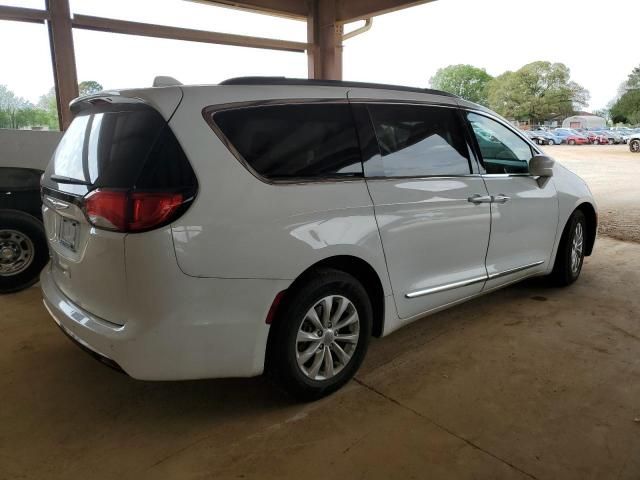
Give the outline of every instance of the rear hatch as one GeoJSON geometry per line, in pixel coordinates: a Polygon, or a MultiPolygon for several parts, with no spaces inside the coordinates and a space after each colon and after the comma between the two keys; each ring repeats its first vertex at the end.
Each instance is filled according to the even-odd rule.
{"type": "MultiPolygon", "coordinates": [[[[56,150],[42,178],[43,217],[50,247],[53,278],[60,290],[75,303],[92,314],[118,326],[126,323],[127,290],[125,260],[125,237],[167,225],[184,211],[193,199],[197,187],[194,173],[166,120],[157,110],[141,100],[121,97],[91,98],[75,108],[77,114],[56,150]]],[[[170,112],[176,111],[176,102],[170,112]]]]}

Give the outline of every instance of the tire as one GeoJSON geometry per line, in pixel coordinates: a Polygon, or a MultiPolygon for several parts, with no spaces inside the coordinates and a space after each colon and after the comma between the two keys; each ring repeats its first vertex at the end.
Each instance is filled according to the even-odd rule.
{"type": "Polygon", "coordinates": [[[598,139],[595,139],[593,143],[596,145],[599,145],[600,143],[598,139]]]}
{"type": "Polygon", "coordinates": [[[615,143],[613,139],[609,139],[608,142],[609,145],[613,145],[615,143]]]}
{"type": "Polygon", "coordinates": [[[267,356],[267,371],[283,389],[296,398],[305,401],[315,400],[336,391],[353,377],[365,357],[371,333],[373,315],[370,299],[360,282],[347,273],[332,269],[323,269],[317,271],[287,293],[282,307],[271,328],[267,356]],[[335,316],[347,300],[349,303],[340,317],[324,317],[325,305],[330,305],[329,311],[335,316]],[[335,322],[343,323],[353,317],[357,313],[356,320],[335,331],[335,322]],[[346,362],[340,352],[348,354],[350,358],[346,362]],[[336,374],[330,376],[329,361],[336,374]]]}
{"type": "Polygon", "coordinates": [[[629,142],[629,148],[631,152],[636,153],[640,153],[640,141],[639,139],[635,139],[629,142]]]}
{"type": "Polygon", "coordinates": [[[568,143],[570,145],[575,145],[576,143],[576,141],[574,140],[569,140],[568,143]]]}
{"type": "Polygon", "coordinates": [[[549,145],[556,145],[555,141],[553,139],[549,139],[549,145]]]}
{"type": "Polygon", "coordinates": [[[574,283],[580,275],[584,259],[584,254],[586,227],[586,220],[583,212],[577,209],[569,219],[564,229],[558,249],[552,273],[549,276],[552,284],[563,287],[574,283]],[[574,251],[574,245],[576,249],[580,251],[574,251]]]}
{"type": "Polygon", "coordinates": [[[38,281],[40,272],[47,262],[49,258],[47,241],[42,222],[29,214],[15,210],[0,210],[0,293],[4,294],[18,291],[27,288],[38,281]]]}

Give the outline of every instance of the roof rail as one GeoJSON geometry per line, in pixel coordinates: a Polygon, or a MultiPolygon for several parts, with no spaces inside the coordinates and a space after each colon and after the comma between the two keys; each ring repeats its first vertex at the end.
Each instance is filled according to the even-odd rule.
{"type": "Polygon", "coordinates": [[[333,80],[300,79],[296,78],[260,76],[248,76],[246,77],[236,77],[222,81],[219,85],[294,85],[323,86],[383,89],[390,90],[432,94],[458,98],[458,96],[447,92],[437,90],[404,86],[362,82],[333,80]]]}

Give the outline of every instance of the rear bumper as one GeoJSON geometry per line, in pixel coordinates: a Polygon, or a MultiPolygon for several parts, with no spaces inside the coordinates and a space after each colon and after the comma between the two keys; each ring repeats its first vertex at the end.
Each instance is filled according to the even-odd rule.
{"type": "Polygon", "coordinates": [[[265,324],[266,315],[275,295],[287,286],[286,282],[262,280],[197,279],[185,276],[185,284],[174,298],[159,295],[156,302],[148,308],[147,318],[128,317],[122,326],[100,318],[84,310],[71,301],[56,285],[49,264],[41,273],[41,285],[45,307],[65,334],[109,366],[116,365],[133,378],[148,380],[180,380],[201,378],[248,377],[262,374],[269,326],[265,324]],[[185,292],[189,292],[189,299],[185,298],[185,292]],[[252,298],[245,298],[249,291],[252,298]]]}

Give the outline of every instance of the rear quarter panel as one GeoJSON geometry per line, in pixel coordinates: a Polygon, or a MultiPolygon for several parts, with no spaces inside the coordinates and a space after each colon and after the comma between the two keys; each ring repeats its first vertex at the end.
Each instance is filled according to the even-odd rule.
{"type": "Polygon", "coordinates": [[[294,279],[310,266],[323,259],[338,255],[351,255],[367,261],[377,272],[382,282],[385,294],[391,293],[382,248],[370,197],[364,180],[322,182],[298,184],[270,184],[255,177],[233,155],[204,120],[201,110],[209,105],[253,100],[299,98],[346,99],[346,88],[327,88],[265,87],[260,89],[238,86],[187,88],[181,105],[171,121],[172,129],[186,152],[198,178],[200,192],[188,212],[172,225],[173,239],[179,266],[186,275],[201,277],[294,279]]]}

